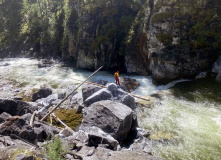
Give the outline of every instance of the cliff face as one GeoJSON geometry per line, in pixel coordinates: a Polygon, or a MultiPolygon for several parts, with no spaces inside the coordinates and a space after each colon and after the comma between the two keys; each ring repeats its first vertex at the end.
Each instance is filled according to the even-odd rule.
{"type": "Polygon", "coordinates": [[[0,21],[3,25],[0,26],[0,56],[8,52],[9,55],[16,52],[32,56],[41,57],[60,57],[65,61],[70,61],[74,63],[77,68],[94,70],[103,64],[105,70],[118,70],[129,73],[134,73],[144,75],[152,75],[155,83],[167,83],[173,80],[184,78],[191,78],[195,76],[200,72],[210,70],[213,63],[221,52],[221,18],[221,2],[218,0],[170,0],[166,1],[162,0],[86,0],[74,0],[34,1],[22,0],[22,3],[16,3],[12,0],[0,2],[0,21]]]}
{"type": "Polygon", "coordinates": [[[193,78],[201,72],[210,70],[220,51],[220,40],[215,33],[220,29],[220,2],[211,0],[194,1],[169,1],[167,2],[159,0],[155,1],[154,14],[151,20],[150,37],[149,39],[148,54],[150,62],[150,69],[155,83],[167,83],[173,80],[184,78],[193,78]]]}
{"type": "Polygon", "coordinates": [[[67,23],[67,29],[69,45],[69,54],[64,55],[65,59],[71,59],[75,61],[77,67],[87,69],[93,69],[99,66],[104,65],[106,69],[114,69],[118,68],[129,73],[136,73],[144,75],[152,75],[155,82],[164,83],[181,78],[191,78],[195,76],[200,72],[209,70],[216,59],[220,51],[220,38],[215,34],[220,28],[220,6],[219,2],[215,0],[189,1],[182,1],[170,0],[166,2],[162,0],[136,1],[137,2],[122,0],[107,0],[103,1],[78,1],[68,6],[72,8],[72,12],[68,22],[73,20],[73,14],[77,17],[77,23],[74,31],[72,23],[67,23]]]}
{"type": "Polygon", "coordinates": [[[105,69],[118,69],[122,71],[126,71],[125,64],[126,42],[128,33],[133,22],[139,10],[144,2],[140,1],[138,2],[134,2],[131,0],[102,0],[104,1],[96,0],[92,1],[88,0],[89,1],[76,1],[72,3],[69,3],[69,8],[71,13],[67,22],[66,26],[66,30],[68,42],[68,54],[63,54],[63,59],[72,59],[76,63],[76,67],[87,69],[93,69],[103,65],[105,69]],[[69,23],[72,21],[77,22],[74,28],[73,23],[69,23]]]}

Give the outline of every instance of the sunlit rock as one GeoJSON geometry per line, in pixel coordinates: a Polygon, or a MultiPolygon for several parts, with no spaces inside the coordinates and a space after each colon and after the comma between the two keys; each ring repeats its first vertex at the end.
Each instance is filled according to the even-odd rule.
{"type": "Polygon", "coordinates": [[[85,105],[88,106],[96,102],[103,100],[110,100],[112,96],[110,91],[109,91],[105,88],[102,89],[96,92],[86,99],[84,102],[85,105]]]}
{"type": "Polygon", "coordinates": [[[83,85],[82,86],[82,91],[83,101],[84,101],[93,94],[99,90],[103,88],[100,87],[95,85],[89,84],[85,84],[83,85]]]}
{"type": "Polygon", "coordinates": [[[127,106],[120,103],[115,102],[108,100],[104,100],[106,101],[101,101],[94,103],[83,111],[83,119],[82,124],[80,128],[84,130],[88,130],[89,127],[95,126],[101,129],[105,132],[108,133],[116,139],[119,140],[124,140],[127,136],[131,129],[133,118],[133,114],[131,109],[127,106]]]}

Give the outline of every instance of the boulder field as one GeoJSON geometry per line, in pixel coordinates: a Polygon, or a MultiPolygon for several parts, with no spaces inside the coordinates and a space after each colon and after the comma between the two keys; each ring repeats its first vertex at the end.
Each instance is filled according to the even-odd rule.
{"type": "Polygon", "coordinates": [[[62,128],[54,126],[46,122],[39,121],[45,115],[50,107],[59,103],[75,86],[69,86],[67,90],[60,93],[52,93],[49,88],[41,88],[40,90],[33,94],[32,102],[24,102],[17,100],[0,99],[0,104],[0,152],[3,153],[0,158],[3,158],[12,156],[11,147],[15,150],[31,150],[32,155],[21,152],[12,155],[18,160],[30,158],[37,158],[47,159],[47,155],[43,152],[48,143],[52,143],[55,137],[59,137],[61,139],[62,143],[67,149],[67,153],[63,155],[64,159],[103,159],[117,159],[121,160],[128,159],[137,159],[154,160],[158,158],[152,156],[151,151],[151,146],[147,137],[149,134],[143,129],[138,128],[135,98],[125,91],[125,87],[119,86],[113,83],[109,83],[104,88],[90,84],[84,84],[81,91],[73,93],[67,101],[59,107],[69,110],[75,109],[77,113],[75,114],[82,114],[83,117],[82,122],[76,129],[71,131],[67,128],[62,128]],[[31,126],[31,119],[33,119],[34,112],[38,114],[34,118],[33,124],[31,126]]]}

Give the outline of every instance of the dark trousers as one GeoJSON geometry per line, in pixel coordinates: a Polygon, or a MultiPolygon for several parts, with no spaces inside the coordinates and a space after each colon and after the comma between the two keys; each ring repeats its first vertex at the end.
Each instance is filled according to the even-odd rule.
{"type": "Polygon", "coordinates": [[[118,85],[120,85],[119,80],[119,78],[115,77],[116,83],[118,85]]]}

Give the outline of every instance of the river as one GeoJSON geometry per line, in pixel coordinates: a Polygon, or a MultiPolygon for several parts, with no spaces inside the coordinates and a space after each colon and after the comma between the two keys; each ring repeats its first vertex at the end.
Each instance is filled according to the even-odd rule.
{"type": "MultiPolygon", "coordinates": [[[[138,116],[139,123],[140,127],[149,130],[152,134],[151,136],[152,152],[155,156],[160,157],[166,160],[184,160],[188,159],[195,160],[216,160],[221,159],[221,84],[216,83],[209,79],[193,81],[177,81],[161,86],[156,86],[152,84],[151,77],[145,76],[129,76],[122,74],[119,76],[126,76],[130,78],[134,78],[142,85],[137,89],[133,93],[145,96],[162,91],[166,91],[167,92],[160,102],[152,108],[145,108],[138,116]]],[[[56,63],[51,67],[43,68],[38,68],[38,61],[34,59],[18,58],[14,59],[0,59],[0,76],[1,80],[0,85],[1,89],[0,98],[4,98],[7,97],[7,90],[16,88],[25,91],[44,86],[53,88],[53,92],[58,92],[69,85],[81,83],[77,80],[84,80],[93,72],[81,70],[74,70],[70,67],[64,67],[62,64],[56,63]]],[[[113,73],[101,71],[90,79],[91,83],[101,79],[109,82],[114,82],[113,73]]]]}

